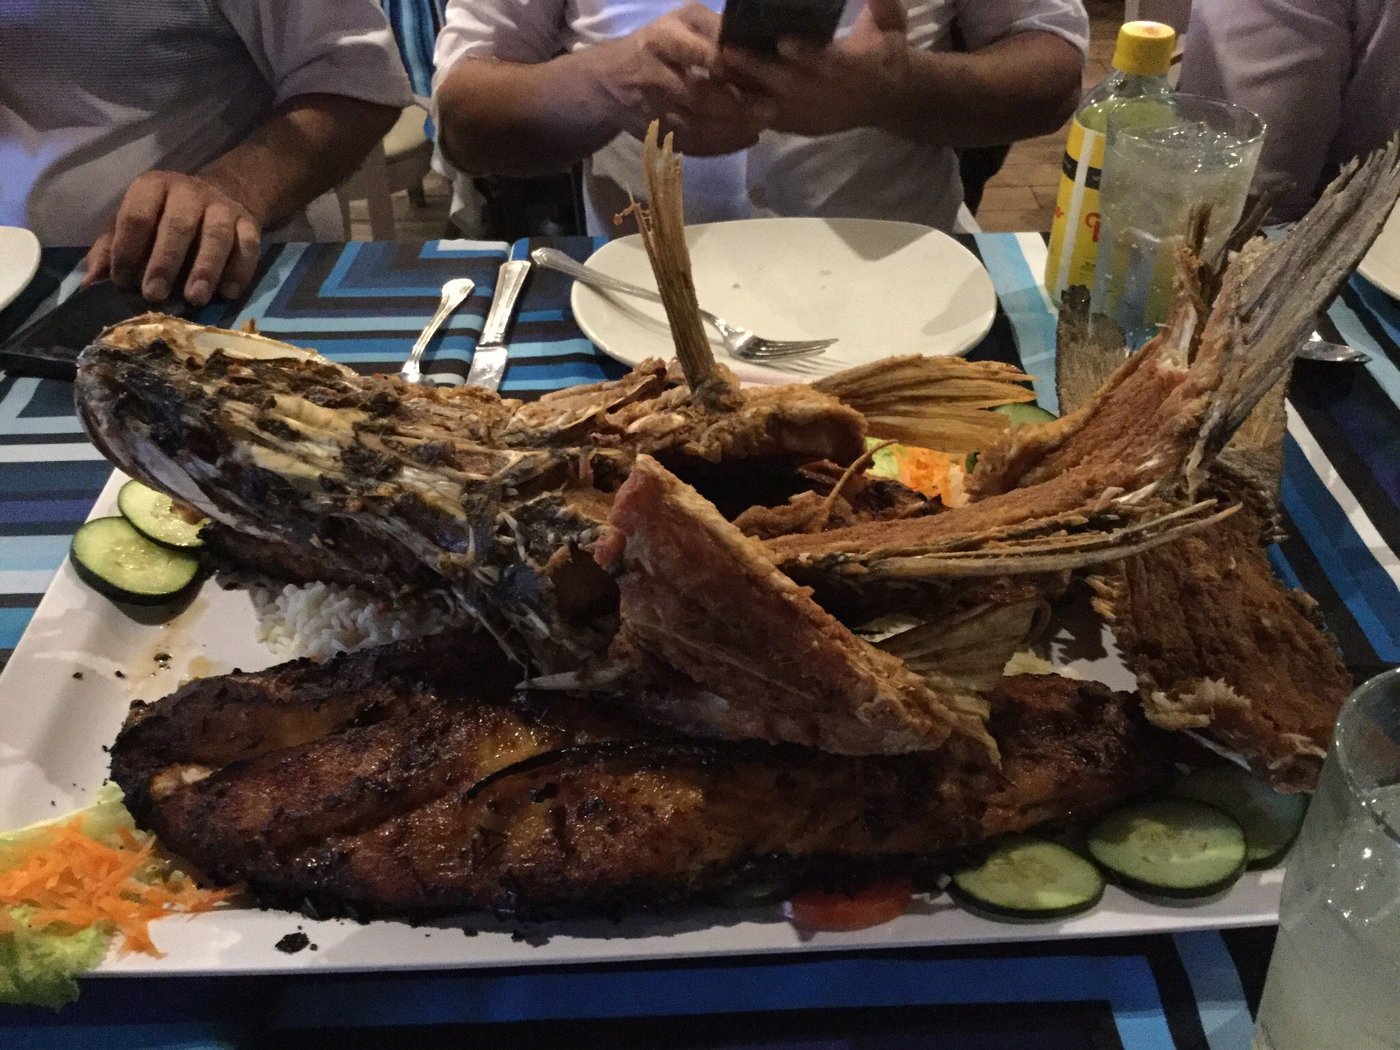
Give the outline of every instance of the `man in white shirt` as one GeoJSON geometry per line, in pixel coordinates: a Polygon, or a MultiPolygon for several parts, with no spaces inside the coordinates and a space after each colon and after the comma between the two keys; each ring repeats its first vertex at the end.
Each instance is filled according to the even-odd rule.
{"type": "Polygon", "coordinates": [[[340,236],[340,220],[334,202],[320,197],[354,169],[412,98],[387,21],[374,0],[122,0],[38,0],[0,5],[0,224],[28,226],[47,244],[89,245],[87,281],[109,277],[157,302],[180,290],[194,304],[242,293],[253,273],[263,232],[284,238],[340,236]],[[182,290],[174,284],[189,264],[182,290]]]}
{"type": "Polygon", "coordinates": [[[611,218],[640,187],[640,135],[652,118],[661,118],[686,156],[686,219],[694,222],[768,215],[819,215],[899,219],[950,229],[962,198],[954,147],[1007,142],[1059,128],[1078,101],[1088,22],[1081,0],[849,0],[835,44],[823,49],[784,40],[777,62],[717,46],[722,0],[681,5],[679,0],[449,0],[445,26],[437,42],[435,96],[443,155],[463,173],[532,176],[585,160],[585,196],[591,233],[608,232],[611,218]],[[950,29],[956,21],[969,51],[951,52],[950,29]]]}
{"type": "Polygon", "coordinates": [[[1274,207],[1274,219],[1286,221],[1301,219],[1343,163],[1381,147],[1400,127],[1400,4],[1392,0],[1197,0],[1192,8],[1179,90],[1226,99],[1251,109],[1264,119],[1267,129],[1254,181],[1254,192],[1273,189],[1282,194],[1274,207]]]}

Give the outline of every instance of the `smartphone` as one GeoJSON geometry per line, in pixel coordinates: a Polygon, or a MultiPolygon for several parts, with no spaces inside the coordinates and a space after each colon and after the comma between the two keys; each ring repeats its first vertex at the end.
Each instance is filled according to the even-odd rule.
{"type": "Polygon", "coordinates": [[[138,290],[124,290],[109,281],[102,281],[77,292],[0,344],[0,374],[73,381],[78,354],[105,328],[154,309],[177,316],[184,316],[192,309],[178,298],[155,308],[145,301],[138,290]]]}
{"type": "Polygon", "coordinates": [[[766,57],[777,57],[777,40],[786,37],[794,37],[820,45],[829,44],[833,39],[845,5],[844,0],[727,0],[723,10],[719,41],[722,46],[739,47],[766,57]]]}

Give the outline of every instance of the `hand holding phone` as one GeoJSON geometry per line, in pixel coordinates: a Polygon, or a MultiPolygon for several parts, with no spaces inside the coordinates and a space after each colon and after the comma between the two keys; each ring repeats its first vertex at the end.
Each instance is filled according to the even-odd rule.
{"type": "MultiPolygon", "coordinates": [[[[762,56],[747,46],[726,47],[722,30],[719,77],[772,106],[773,118],[764,124],[775,131],[813,137],[838,133],[860,127],[880,125],[901,102],[903,87],[908,81],[914,53],[908,41],[907,0],[866,0],[850,28],[839,41],[822,43],[794,34],[795,22],[768,18],[769,32],[762,38],[783,46],[775,57],[762,56]]],[[[830,37],[841,14],[834,4],[832,28],[820,27],[830,37]]],[[[724,17],[744,24],[744,17],[726,7],[724,17]]],[[[771,11],[787,0],[767,0],[771,11]]],[[[733,0],[728,3],[761,2],[766,0],[733,0]]]]}
{"type": "Polygon", "coordinates": [[[769,58],[777,57],[777,41],[785,37],[797,38],[819,46],[829,44],[833,39],[844,8],[844,0],[726,0],[721,23],[719,42],[721,46],[741,48],[769,58]]]}
{"type": "Polygon", "coordinates": [[[675,149],[691,156],[726,155],[754,145],[771,110],[760,101],[748,98],[738,87],[711,75],[721,56],[718,41],[721,14],[692,1],[663,14],[624,37],[577,53],[586,66],[588,79],[602,87],[608,109],[606,118],[620,130],[641,139],[652,121],[661,118],[665,132],[674,134],[675,149]]]}

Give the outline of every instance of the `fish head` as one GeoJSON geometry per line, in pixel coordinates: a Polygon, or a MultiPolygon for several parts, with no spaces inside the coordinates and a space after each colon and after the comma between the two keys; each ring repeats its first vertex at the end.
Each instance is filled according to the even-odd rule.
{"type": "MultiPolygon", "coordinates": [[[[354,373],[315,352],[252,333],[215,328],[156,313],[147,313],[105,329],[79,357],[74,391],[78,414],[92,442],[115,467],[218,520],[224,518],[205,490],[189,473],[185,453],[217,439],[217,435],[199,428],[190,409],[206,394],[199,375],[219,358],[231,363],[278,360],[313,363],[343,375],[354,373]]],[[[217,456],[206,450],[204,456],[211,461],[217,456]]]]}

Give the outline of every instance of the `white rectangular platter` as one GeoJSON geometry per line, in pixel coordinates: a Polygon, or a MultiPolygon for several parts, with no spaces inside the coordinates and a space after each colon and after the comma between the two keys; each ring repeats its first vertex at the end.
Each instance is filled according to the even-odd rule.
{"type": "MultiPolygon", "coordinates": [[[[1100,905],[1087,914],[1057,923],[1025,926],[990,922],[965,913],[943,898],[920,902],[893,922],[855,933],[803,933],[784,921],[776,908],[741,912],[702,911],[680,918],[560,923],[529,927],[522,940],[513,925],[464,920],[475,936],[450,923],[417,926],[396,922],[313,921],[290,913],[228,908],[196,917],[163,919],[152,930],[163,957],[110,953],[98,973],[189,975],[522,966],[944,945],[1151,933],[1267,924],[1276,921],[1282,869],[1247,873],[1226,895],[1203,904],[1175,907],[1148,903],[1110,887],[1100,905]],[[317,947],[289,955],[274,948],[280,937],[302,928],[317,947]]],[[[171,622],[141,622],[83,585],[65,561],[0,679],[0,829],[20,826],[85,805],[107,776],[107,752],[133,699],[158,700],[189,678],[267,667],[276,660],[256,639],[252,605],[246,594],[207,583],[189,607],[171,622]]],[[[1111,658],[1079,670],[1119,688],[1132,686],[1121,665],[1111,658]]],[[[94,515],[113,514],[121,475],[114,475],[97,502],[94,515]]]]}

